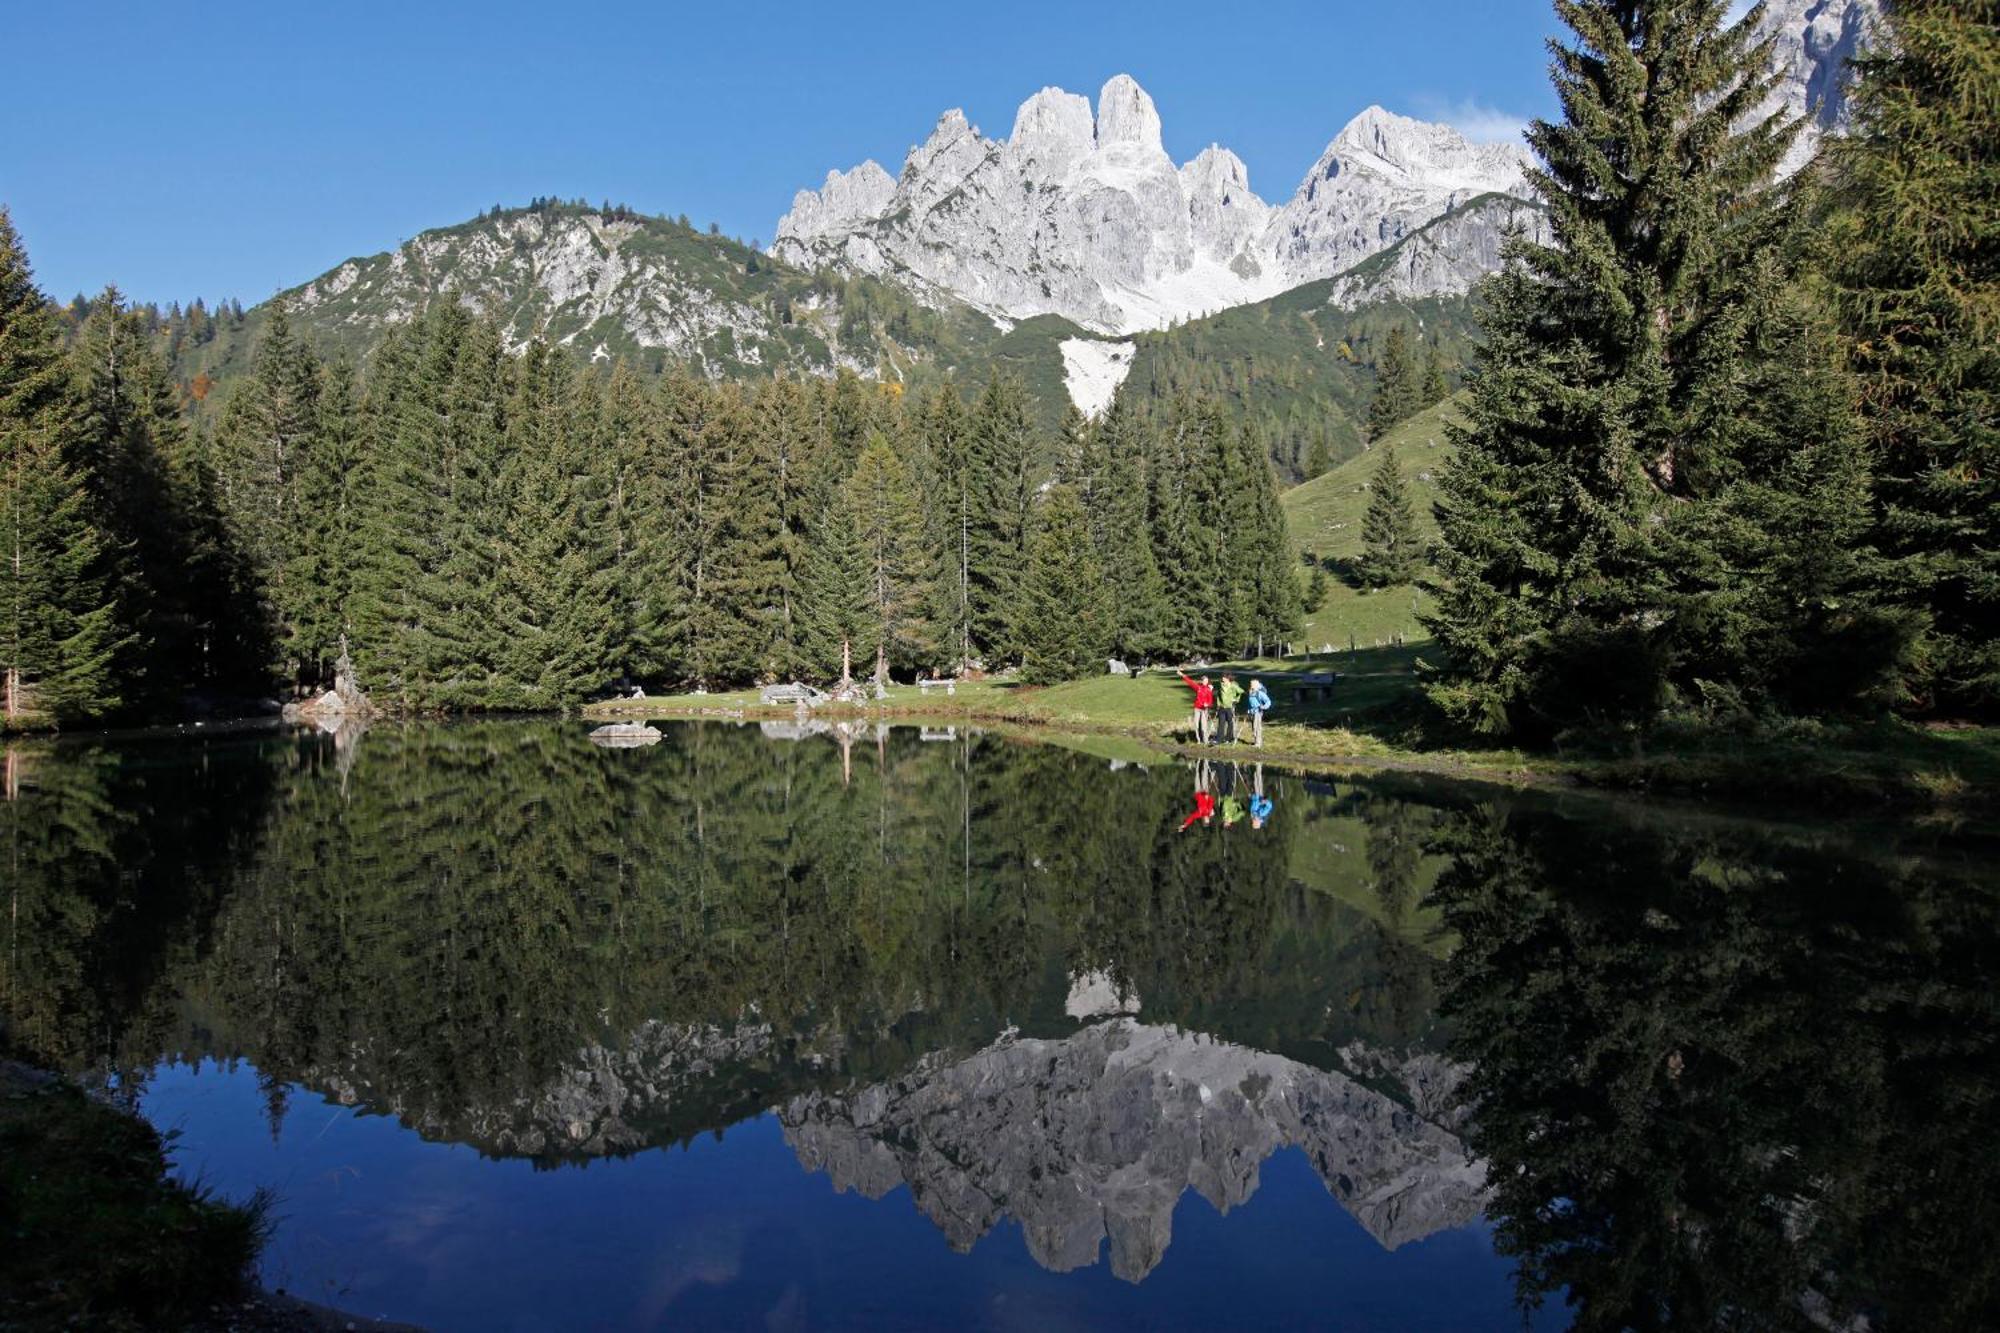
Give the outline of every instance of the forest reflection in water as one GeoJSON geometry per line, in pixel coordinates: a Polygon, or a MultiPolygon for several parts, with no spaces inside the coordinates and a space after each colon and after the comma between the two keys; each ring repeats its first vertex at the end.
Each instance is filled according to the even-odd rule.
{"type": "Polygon", "coordinates": [[[1793,1323],[1866,1313],[1881,1327],[1945,1328],[1989,1323],[1995,1294],[1996,865],[1972,839],[1773,826],[1418,781],[1310,782],[1245,765],[1146,765],[994,736],[894,730],[772,738],[749,726],[680,725],[645,750],[599,751],[573,725],[494,721],[257,739],[11,747],[4,819],[10,898],[0,995],[9,1041],[39,1059],[138,1099],[163,1068],[214,1058],[254,1067],[275,1135],[297,1089],[391,1116],[421,1136],[551,1167],[654,1149],[771,1115],[799,1164],[868,1199],[899,1189],[960,1250],[1012,1218],[1037,1264],[1061,1273],[1100,1263],[1133,1282],[1159,1268],[1188,1190],[1225,1209],[1249,1200],[1272,1153],[1293,1148],[1383,1252],[1487,1218],[1519,1294],[1584,1327],[1793,1323]]]}

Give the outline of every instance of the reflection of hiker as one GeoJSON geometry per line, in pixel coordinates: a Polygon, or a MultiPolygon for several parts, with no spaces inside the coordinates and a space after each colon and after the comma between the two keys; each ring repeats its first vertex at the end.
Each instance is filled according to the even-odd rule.
{"type": "MultiPolygon", "coordinates": [[[[1261,829],[1272,814],[1273,804],[1264,791],[1263,778],[1263,767],[1260,763],[1254,766],[1253,779],[1253,793],[1249,806],[1252,830],[1261,829]]],[[[1253,681],[1253,692],[1259,687],[1253,681]]]]}
{"type": "Polygon", "coordinates": [[[1261,748],[1263,741],[1263,731],[1264,715],[1272,706],[1271,696],[1261,680],[1252,679],[1247,698],[1247,705],[1252,724],[1252,742],[1254,746],[1261,748]]]}
{"type": "Polygon", "coordinates": [[[1221,801],[1221,811],[1223,827],[1228,830],[1244,818],[1244,807],[1241,798],[1234,794],[1233,789],[1221,801]]]}
{"type": "Polygon", "coordinates": [[[1195,767],[1194,809],[1182,822],[1177,831],[1183,831],[1197,822],[1207,825],[1212,822],[1216,806],[1215,797],[1209,789],[1210,782],[1206,760],[1201,760],[1195,767]]]}
{"type": "Polygon", "coordinates": [[[1185,672],[1180,672],[1180,679],[1193,690],[1193,716],[1196,744],[1208,742],[1208,713],[1214,702],[1214,690],[1206,675],[1198,681],[1189,677],[1185,672]]]}

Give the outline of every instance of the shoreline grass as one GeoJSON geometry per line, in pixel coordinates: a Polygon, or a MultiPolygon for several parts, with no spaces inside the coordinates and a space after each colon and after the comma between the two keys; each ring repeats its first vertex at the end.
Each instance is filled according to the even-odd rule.
{"type": "MultiPolygon", "coordinates": [[[[1395,770],[1516,786],[1558,786],[1777,806],[2000,814],[2000,728],[1927,729],[1895,720],[1853,725],[1803,724],[1786,731],[1753,736],[1668,727],[1644,738],[1537,751],[1461,744],[1426,736],[1416,695],[1415,664],[1422,644],[1313,657],[1227,664],[1237,675],[1265,674],[1278,701],[1261,748],[1238,744],[1230,756],[1317,771],[1395,770]],[[1338,672],[1329,699],[1294,703],[1291,685],[1301,674],[1338,672]]],[[[963,682],[952,695],[892,684],[881,701],[824,706],[812,715],[821,719],[993,724],[1074,736],[1117,736],[1164,755],[1212,754],[1191,742],[1189,693],[1172,670],[1153,668],[1133,678],[1106,676],[1038,688],[1000,679],[963,682]]],[[[798,716],[791,705],[764,705],[754,690],[599,701],[582,709],[593,720],[700,717],[779,722],[798,716]]]]}

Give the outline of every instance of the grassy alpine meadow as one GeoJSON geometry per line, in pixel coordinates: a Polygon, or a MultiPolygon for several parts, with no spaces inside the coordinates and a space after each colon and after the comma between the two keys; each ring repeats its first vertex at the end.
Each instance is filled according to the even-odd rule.
{"type": "Polygon", "coordinates": [[[1362,586],[1353,571],[1364,552],[1363,521],[1382,448],[1394,447],[1415,515],[1419,538],[1427,544],[1438,535],[1431,507],[1437,473],[1448,453],[1446,430],[1457,417],[1459,399],[1453,398],[1423,410],[1397,426],[1368,450],[1311,480],[1286,491],[1281,498],[1291,544],[1329,566],[1328,596],[1317,608],[1308,609],[1297,643],[1311,647],[1370,647],[1392,643],[1398,635],[1407,643],[1425,635],[1417,616],[1424,606],[1424,594],[1412,585],[1373,589],[1362,586]]]}

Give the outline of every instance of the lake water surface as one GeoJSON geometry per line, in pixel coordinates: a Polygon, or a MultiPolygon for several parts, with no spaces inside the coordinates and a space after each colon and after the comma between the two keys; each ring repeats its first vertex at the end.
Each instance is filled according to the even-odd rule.
{"type": "Polygon", "coordinates": [[[950,730],[675,725],[651,748],[600,750],[575,723],[496,721],[215,740],[18,746],[8,755],[0,1007],[12,1044],[130,1102],[176,1139],[176,1169],[234,1196],[269,1186],[281,1199],[264,1282],[354,1311],[449,1329],[1268,1327],[1370,1329],[1765,1326],[1954,1329],[1994,1325],[2000,1224],[2000,857],[1966,829],[1783,825],[1410,778],[1322,782],[1225,762],[1189,765],[950,730]]]}

